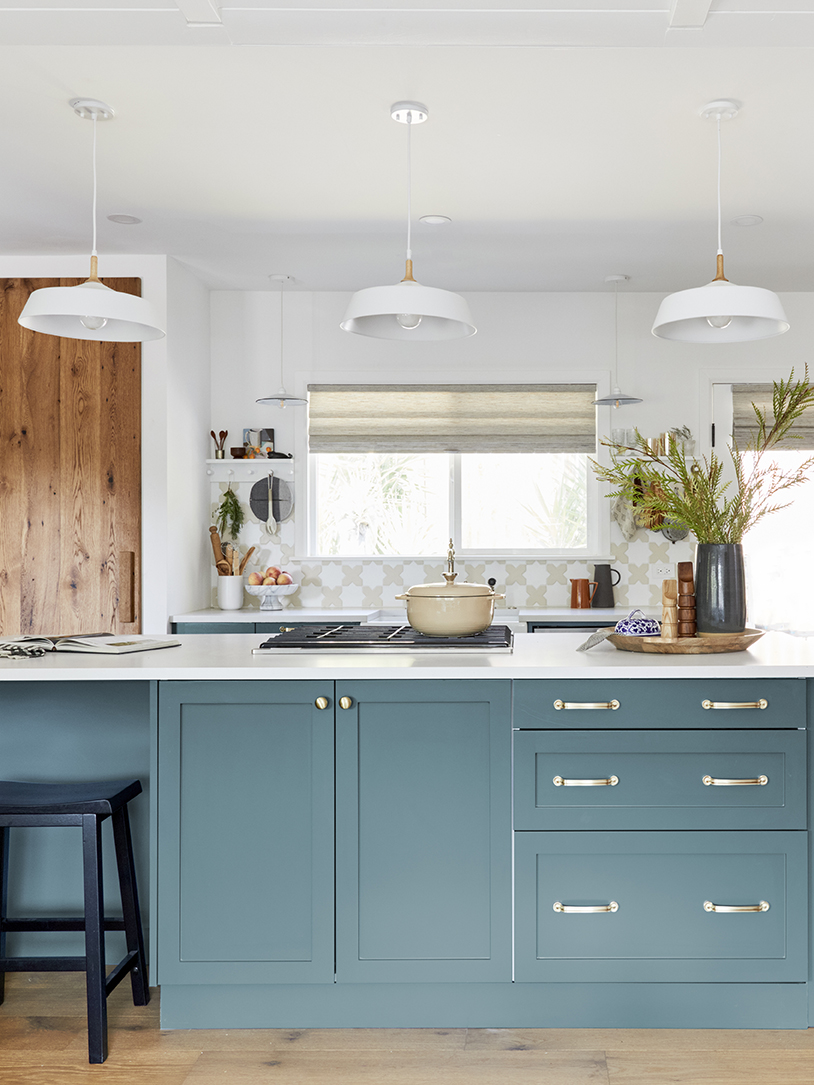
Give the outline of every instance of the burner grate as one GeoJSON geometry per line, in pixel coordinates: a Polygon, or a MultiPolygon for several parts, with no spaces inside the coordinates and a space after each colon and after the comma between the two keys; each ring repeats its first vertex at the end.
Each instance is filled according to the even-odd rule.
{"type": "Polygon", "coordinates": [[[316,625],[283,632],[263,642],[259,649],[266,650],[304,649],[311,650],[340,650],[344,649],[369,650],[435,650],[439,649],[460,650],[511,650],[514,636],[506,625],[494,625],[479,633],[461,637],[432,637],[417,632],[410,625],[362,625],[358,626],[342,625],[316,625]]]}

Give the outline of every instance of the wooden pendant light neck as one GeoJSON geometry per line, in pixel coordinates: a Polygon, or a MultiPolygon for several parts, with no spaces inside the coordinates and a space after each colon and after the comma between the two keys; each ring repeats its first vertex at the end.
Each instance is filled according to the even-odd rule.
{"type": "Polygon", "coordinates": [[[95,255],[91,255],[91,268],[88,282],[99,282],[98,271],[98,257],[95,255]]]}
{"type": "Polygon", "coordinates": [[[723,254],[719,253],[717,256],[717,271],[716,275],[712,281],[721,281],[728,282],[724,274],[724,261],[723,254]]]}
{"type": "Polygon", "coordinates": [[[404,282],[407,281],[414,282],[416,281],[413,276],[412,265],[412,260],[407,258],[406,263],[406,269],[404,278],[400,281],[404,282]]]}

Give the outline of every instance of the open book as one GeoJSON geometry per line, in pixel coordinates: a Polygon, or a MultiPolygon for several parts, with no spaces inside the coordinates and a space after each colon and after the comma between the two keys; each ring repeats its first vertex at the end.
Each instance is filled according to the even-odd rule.
{"type": "Polygon", "coordinates": [[[0,649],[6,646],[20,645],[24,650],[37,649],[44,651],[78,652],[116,655],[181,645],[179,640],[154,640],[135,635],[90,634],[82,636],[50,636],[26,635],[7,637],[0,637],[0,649]]]}

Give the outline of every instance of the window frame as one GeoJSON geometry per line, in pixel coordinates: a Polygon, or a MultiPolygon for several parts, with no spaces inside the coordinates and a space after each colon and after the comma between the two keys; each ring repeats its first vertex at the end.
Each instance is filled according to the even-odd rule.
{"type": "MultiPolygon", "coordinates": [[[[461,453],[449,452],[449,513],[452,539],[458,557],[467,560],[557,560],[580,561],[611,560],[610,545],[610,503],[607,498],[608,486],[599,481],[589,464],[587,470],[587,506],[588,538],[584,548],[488,548],[468,549],[461,546],[461,500],[460,469],[461,453]]],[[[398,562],[435,562],[445,559],[446,554],[428,555],[393,554],[389,555],[322,555],[316,551],[317,476],[316,453],[307,452],[307,493],[305,525],[301,535],[298,530],[298,550],[304,555],[298,560],[325,562],[370,561],[387,563],[398,562]]],[[[601,463],[610,462],[609,451],[600,444],[593,458],[601,463]]]]}

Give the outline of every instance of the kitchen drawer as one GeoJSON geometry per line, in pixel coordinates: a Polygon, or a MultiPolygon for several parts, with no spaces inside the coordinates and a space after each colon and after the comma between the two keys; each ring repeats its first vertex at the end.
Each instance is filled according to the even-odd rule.
{"type": "Polygon", "coordinates": [[[522,982],[805,982],[807,977],[807,836],[806,832],[738,832],[516,833],[516,980],[522,982]],[[707,910],[711,907],[758,907],[767,902],[768,910],[737,912],[707,910]],[[567,908],[598,909],[569,912],[567,908]]]}
{"type": "Polygon", "coordinates": [[[523,830],[696,829],[769,829],[806,827],[806,731],[775,730],[749,731],[650,731],[516,731],[514,747],[514,828],[523,830]],[[738,785],[713,782],[725,780],[755,781],[738,785]],[[612,781],[608,783],[568,783],[564,781],[612,781]]]}
{"type": "Polygon", "coordinates": [[[521,679],[514,682],[514,728],[630,728],[634,727],[691,728],[803,728],[806,724],[805,681],[800,679],[605,679],[551,680],[521,679]],[[765,702],[765,707],[704,708],[704,704],[723,706],[727,705],[758,706],[765,702]]]}

